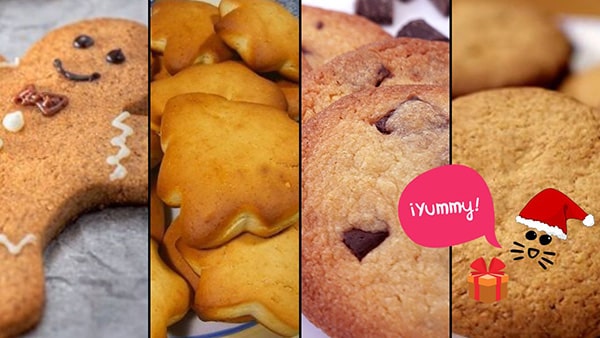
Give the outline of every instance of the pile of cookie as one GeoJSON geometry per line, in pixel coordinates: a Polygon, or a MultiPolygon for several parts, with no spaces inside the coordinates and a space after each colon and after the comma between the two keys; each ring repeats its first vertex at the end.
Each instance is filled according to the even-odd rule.
{"type": "MultiPolygon", "coordinates": [[[[494,199],[495,233],[502,248],[493,248],[481,238],[452,248],[452,331],[465,337],[550,336],[573,337],[596,337],[600,335],[600,298],[597,287],[590,285],[600,279],[600,269],[593,258],[600,243],[600,227],[576,221],[569,221],[568,239],[565,232],[563,238],[542,230],[545,221],[535,221],[536,229],[520,224],[516,219],[522,209],[534,195],[548,188],[558,189],[591,214],[597,214],[599,204],[600,161],[597,155],[600,148],[600,95],[596,85],[600,79],[600,64],[575,73],[569,67],[577,47],[560,26],[559,16],[546,11],[554,2],[532,1],[536,6],[515,2],[479,0],[455,0],[452,9],[453,58],[452,105],[452,162],[471,166],[486,180],[494,199]],[[508,297],[490,306],[469,298],[466,276],[470,274],[470,262],[482,256],[500,258],[507,264],[505,270],[510,276],[508,297]]],[[[554,212],[550,207],[540,211],[544,215],[554,212]]],[[[564,210],[553,213],[559,215],[570,211],[565,204],[564,210]]],[[[561,7],[569,7],[572,2],[560,2],[561,7]]]]}
{"type": "Polygon", "coordinates": [[[152,76],[151,91],[151,123],[152,141],[151,158],[156,184],[152,189],[151,222],[152,244],[151,277],[151,337],[165,337],[168,326],[178,321],[191,309],[204,321],[246,322],[254,319],[281,336],[293,336],[299,332],[299,121],[299,20],[274,0],[222,0],[217,6],[200,1],[180,0],[160,0],[153,3],[151,22],[152,76]],[[166,220],[165,205],[180,211],[170,224],[166,220]]]}
{"type": "Polygon", "coordinates": [[[435,41],[411,37],[392,37],[377,24],[362,16],[302,6],[302,187],[302,312],[311,322],[332,337],[362,337],[447,336],[449,303],[448,251],[421,247],[410,240],[403,232],[397,217],[397,201],[403,189],[414,177],[428,170],[449,163],[449,44],[445,41],[435,41]]]}

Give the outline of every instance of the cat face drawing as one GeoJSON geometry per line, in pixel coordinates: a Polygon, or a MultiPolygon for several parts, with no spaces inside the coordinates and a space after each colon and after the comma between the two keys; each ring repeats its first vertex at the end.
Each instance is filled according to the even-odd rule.
{"type": "Polygon", "coordinates": [[[513,248],[509,251],[514,255],[513,260],[518,261],[526,258],[536,260],[540,267],[545,270],[554,265],[557,254],[552,248],[551,243],[555,240],[567,240],[567,228],[566,221],[569,219],[576,219],[582,221],[583,225],[589,227],[594,225],[594,217],[586,212],[565,194],[555,189],[549,188],[540,192],[529,201],[516,218],[516,222],[524,225],[529,228],[524,235],[524,240],[517,241],[513,241],[513,248]]]}

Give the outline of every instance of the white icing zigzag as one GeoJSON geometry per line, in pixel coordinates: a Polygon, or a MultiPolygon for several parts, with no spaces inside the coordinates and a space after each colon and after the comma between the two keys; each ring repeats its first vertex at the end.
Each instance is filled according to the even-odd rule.
{"type": "Polygon", "coordinates": [[[15,255],[19,254],[24,246],[28,244],[32,244],[35,242],[36,238],[33,234],[28,234],[24,237],[22,238],[20,242],[15,245],[9,240],[5,234],[0,234],[0,244],[4,245],[9,252],[13,255],[15,255]]]}
{"type": "Polygon", "coordinates": [[[133,134],[133,129],[124,123],[122,122],[131,115],[129,112],[124,111],[115,118],[112,122],[112,126],[122,130],[122,133],[118,136],[111,139],[111,145],[120,147],[118,153],[107,158],[107,163],[116,166],[114,170],[109,177],[111,181],[124,178],[127,174],[127,170],[120,162],[120,160],[130,155],[130,149],[126,145],[126,141],[127,137],[133,134]]]}

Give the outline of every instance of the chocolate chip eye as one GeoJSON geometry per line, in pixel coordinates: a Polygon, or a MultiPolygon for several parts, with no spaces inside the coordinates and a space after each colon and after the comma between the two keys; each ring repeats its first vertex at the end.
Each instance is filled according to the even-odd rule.
{"type": "Polygon", "coordinates": [[[106,57],[106,61],[113,64],[120,64],[124,62],[126,58],[124,54],[121,49],[114,49],[109,52],[106,57]]]}
{"type": "Polygon", "coordinates": [[[94,40],[90,36],[83,34],[78,36],[77,36],[73,42],[73,46],[76,48],[85,49],[90,47],[94,44],[94,40]]]}
{"type": "Polygon", "coordinates": [[[534,231],[528,231],[525,235],[525,237],[529,240],[535,240],[537,237],[537,233],[534,231]]]}
{"type": "Polygon", "coordinates": [[[547,245],[551,243],[552,239],[552,237],[548,235],[542,235],[541,237],[540,235],[539,241],[541,245],[547,245]]]}

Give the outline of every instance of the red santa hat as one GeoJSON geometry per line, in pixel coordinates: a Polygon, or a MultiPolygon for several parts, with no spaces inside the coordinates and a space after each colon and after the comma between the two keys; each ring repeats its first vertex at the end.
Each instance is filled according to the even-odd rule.
{"type": "Polygon", "coordinates": [[[567,228],[566,223],[567,219],[577,219],[582,221],[585,226],[590,226],[594,225],[594,219],[592,215],[587,213],[567,196],[556,189],[549,188],[540,192],[529,201],[516,218],[516,221],[527,226],[557,237],[563,240],[567,238],[567,228]]]}

